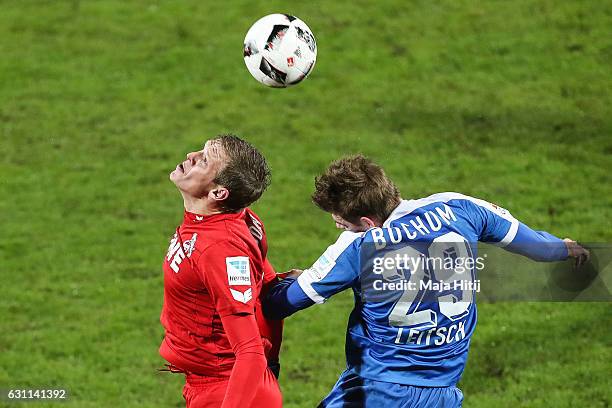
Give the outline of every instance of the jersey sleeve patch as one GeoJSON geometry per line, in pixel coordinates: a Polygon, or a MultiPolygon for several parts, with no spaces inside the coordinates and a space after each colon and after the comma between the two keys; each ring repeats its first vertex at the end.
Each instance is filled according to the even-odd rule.
{"type": "Polygon", "coordinates": [[[245,256],[241,256],[239,257],[226,257],[226,269],[228,277],[228,282],[230,286],[239,285],[251,285],[250,269],[249,258],[245,256]]]}
{"type": "Polygon", "coordinates": [[[322,254],[316,262],[314,263],[310,269],[319,280],[323,278],[334,266],[336,263],[334,260],[330,259],[326,250],[326,253],[322,254]]]}
{"type": "Polygon", "coordinates": [[[234,299],[242,303],[246,303],[252,299],[252,289],[250,288],[247,290],[243,292],[235,290],[230,288],[230,291],[234,299]]]}
{"type": "Polygon", "coordinates": [[[338,240],[325,251],[310,268],[305,270],[297,279],[297,281],[302,290],[310,299],[316,303],[322,303],[338,289],[344,288],[349,276],[352,277],[350,268],[342,267],[338,266],[338,260],[356,239],[362,237],[364,233],[356,233],[345,231],[339,236],[338,240]],[[324,290],[324,294],[319,293],[319,290],[324,290]],[[330,274],[334,275],[333,278],[330,274]]]}

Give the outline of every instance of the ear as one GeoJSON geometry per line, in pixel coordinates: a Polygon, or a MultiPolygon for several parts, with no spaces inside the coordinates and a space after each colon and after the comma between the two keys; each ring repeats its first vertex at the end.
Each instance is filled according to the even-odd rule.
{"type": "Polygon", "coordinates": [[[368,217],[360,217],[359,221],[360,221],[362,227],[367,227],[367,229],[379,226],[378,224],[372,216],[372,218],[368,217]]]}
{"type": "Polygon", "coordinates": [[[217,186],[209,192],[208,197],[215,201],[221,201],[226,200],[229,196],[229,190],[226,188],[221,186],[217,186]]]}

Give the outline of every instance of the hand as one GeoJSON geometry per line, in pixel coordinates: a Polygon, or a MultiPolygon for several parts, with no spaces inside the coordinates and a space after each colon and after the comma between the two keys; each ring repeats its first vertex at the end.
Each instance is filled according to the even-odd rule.
{"type": "Polygon", "coordinates": [[[271,341],[267,338],[262,336],[261,338],[262,344],[264,350],[264,354],[266,357],[269,356],[271,349],[272,351],[273,346],[271,341]]]}
{"type": "Polygon", "coordinates": [[[303,270],[297,269],[290,269],[292,270],[288,271],[286,276],[292,278],[296,278],[300,276],[303,272],[303,270]]]}
{"type": "Polygon", "coordinates": [[[282,279],[289,278],[296,278],[300,276],[303,272],[303,270],[297,269],[292,269],[286,272],[277,274],[278,277],[282,279]]]}
{"type": "Polygon", "coordinates": [[[585,263],[590,259],[590,253],[588,250],[569,238],[563,239],[568,251],[568,257],[572,257],[575,258],[575,265],[577,268],[581,266],[585,263]]]}

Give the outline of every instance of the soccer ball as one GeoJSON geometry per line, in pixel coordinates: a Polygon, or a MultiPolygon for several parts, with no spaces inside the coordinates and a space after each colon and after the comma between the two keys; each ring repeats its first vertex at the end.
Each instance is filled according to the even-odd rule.
{"type": "Polygon", "coordinates": [[[249,71],[256,80],[270,87],[286,87],[297,84],[307,77],[315,65],[317,51],[315,38],[308,26],[301,20],[294,16],[283,14],[273,14],[263,17],[254,23],[245,36],[244,45],[244,60],[249,71]]]}

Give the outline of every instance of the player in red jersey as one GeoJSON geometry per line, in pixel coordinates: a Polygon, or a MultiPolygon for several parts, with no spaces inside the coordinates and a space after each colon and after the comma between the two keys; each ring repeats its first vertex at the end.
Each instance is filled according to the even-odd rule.
{"type": "Polygon", "coordinates": [[[258,199],[269,184],[270,172],[263,155],[248,143],[233,135],[226,135],[207,141],[202,151],[189,153],[186,158],[170,175],[170,179],[177,187],[184,200],[184,219],[171,241],[164,263],[164,304],[160,319],[165,329],[165,337],[160,347],[160,353],[170,364],[171,369],[185,373],[186,381],[183,393],[188,408],[239,407],[257,407],[274,408],[282,406],[281,394],[275,375],[268,366],[267,358],[273,364],[277,360],[282,328],[274,323],[265,321],[260,311],[259,298],[263,285],[276,279],[275,274],[266,257],[267,245],[263,224],[256,214],[246,207],[258,199]]]}

